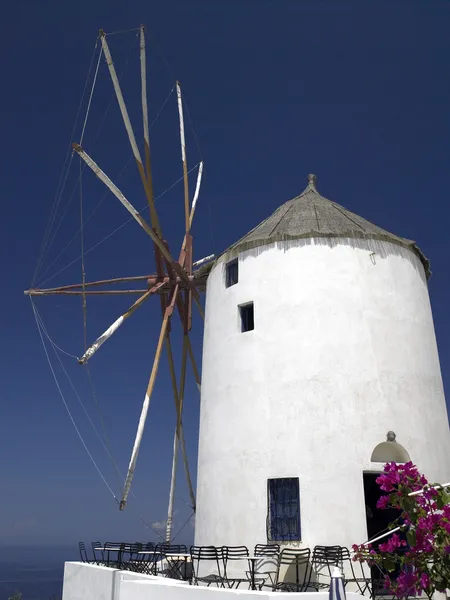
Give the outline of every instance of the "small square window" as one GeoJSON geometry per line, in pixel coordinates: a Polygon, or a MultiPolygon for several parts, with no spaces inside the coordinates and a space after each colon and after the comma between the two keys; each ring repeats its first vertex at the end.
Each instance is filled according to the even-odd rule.
{"type": "Polygon", "coordinates": [[[254,330],[254,306],[253,302],[246,304],[239,307],[241,322],[241,332],[246,332],[254,330]]]}
{"type": "Polygon", "coordinates": [[[226,264],[226,287],[229,287],[238,283],[238,259],[235,259],[226,264]]]}

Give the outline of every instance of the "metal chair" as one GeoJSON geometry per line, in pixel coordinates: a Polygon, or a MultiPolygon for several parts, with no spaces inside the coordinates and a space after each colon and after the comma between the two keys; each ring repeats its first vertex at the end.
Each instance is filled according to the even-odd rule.
{"type": "Polygon", "coordinates": [[[327,589],[329,589],[331,584],[331,575],[332,567],[337,566],[337,567],[341,566],[341,546],[316,546],[313,551],[311,564],[312,568],[310,587],[317,591],[327,589]]]}
{"type": "Polygon", "coordinates": [[[182,544],[168,544],[161,547],[162,558],[165,559],[165,563],[164,567],[160,572],[169,578],[187,580],[187,557],[178,555],[187,555],[187,547],[182,544]],[[183,573],[183,564],[184,566],[184,576],[183,573]]]}
{"type": "Polygon", "coordinates": [[[95,564],[100,565],[106,565],[105,561],[103,549],[101,550],[96,550],[96,548],[103,548],[103,545],[98,541],[93,541],[95,542],[91,542],[91,545],[94,558],[95,564]],[[98,555],[99,553],[100,557],[99,559],[98,555]]]}
{"type": "Polygon", "coordinates": [[[139,552],[137,558],[138,568],[140,573],[151,575],[157,575],[157,559],[159,555],[156,554],[156,547],[154,543],[150,542],[145,544],[139,552]]]}
{"type": "MultiPolygon", "coordinates": [[[[270,588],[272,588],[275,584],[280,546],[277,544],[256,544],[254,550],[254,556],[261,556],[257,569],[255,569],[255,576],[260,575],[265,576],[265,580],[270,580],[270,588]],[[270,567],[273,567],[273,570],[266,570],[270,567]]],[[[264,581],[263,587],[266,585],[264,581]]]]}
{"type": "Polygon", "coordinates": [[[191,546],[190,550],[192,566],[192,581],[194,585],[198,585],[203,582],[208,588],[212,583],[218,587],[225,588],[224,575],[224,555],[223,548],[212,546],[191,546]],[[204,575],[200,566],[209,566],[206,570],[211,572],[204,575]]]}
{"type": "Polygon", "coordinates": [[[94,561],[89,560],[84,542],[79,541],[78,544],[81,561],[81,562],[86,563],[91,563],[94,561]]]}
{"type": "Polygon", "coordinates": [[[120,569],[136,572],[141,572],[140,570],[142,561],[139,553],[141,552],[143,546],[142,543],[137,542],[133,544],[125,544],[122,553],[122,558],[120,564],[120,569]],[[126,560],[124,557],[126,554],[126,560]]]}
{"type": "Polygon", "coordinates": [[[244,559],[249,556],[249,552],[247,546],[223,546],[224,568],[224,579],[230,589],[236,586],[236,590],[242,582],[249,582],[246,569],[247,565],[244,559]],[[237,568],[238,574],[231,572],[234,571],[231,561],[236,561],[241,564],[242,569],[237,568]]]}
{"type": "Polygon", "coordinates": [[[121,567],[123,555],[126,545],[124,542],[106,542],[104,545],[104,551],[106,554],[106,566],[117,568],[121,567]],[[111,557],[111,553],[115,554],[116,558],[112,560],[111,557]]]}
{"type": "Polygon", "coordinates": [[[271,591],[290,592],[301,592],[306,591],[309,587],[311,576],[311,562],[310,564],[311,553],[310,549],[288,548],[284,548],[279,556],[277,567],[275,582],[271,591]]]}
{"type": "Polygon", "coordinates": [[[359,563],[355,563],[352,559],[349,549],[346,547],[341,547],[340,552],[340,561],[343,573],[343,582],[345,587],[350,583],[354,583],[357,587],[362,596],[368,591],[372,597],[372,580],[370,572],[366,575],[363,564],[359,563]]]}

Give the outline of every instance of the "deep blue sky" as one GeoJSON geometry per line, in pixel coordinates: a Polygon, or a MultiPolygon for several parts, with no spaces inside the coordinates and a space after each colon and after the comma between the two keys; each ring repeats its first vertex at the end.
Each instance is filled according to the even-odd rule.
{"type": "MultiPolygon", "coordinates": [[[[127,512],[121,514],[85,453],[64,410],[47,365],[28,300],[21,294],[30,282],[66,152],[98,29],[125,30],[144,22],[183,86],[205,163],[205,176],[194,229],[196,258],[224,248],[305,187],[307,173],[316,172],[321,193],[394,233],[416,240],[433,264],[430,288],[444,380],[449,388],[450,328],[448,309],[450,302],[448,216],[450,107],[449,55],[450,2],[442,0],[363,1],[307,0],[199,0],[62,2],[26,0],[3,5],[0,27],[2,217],[0,221],[3,291],[0,297],[2,356],[0,543],[72,543],[80,539],[107,538],[154,539],[137,518],[138,511],[150,522],[165,520],[175,411],[165,362],[161,369],[135,479],[136,497],[127,512]]],[[[126,467],[154,350],[159,322],[159,307],[150,301],[92,361],[92,374],[113,451],[122,469],[126,467]]],[[[93,141],[111,95],[111,85],[102,62],[84,144],[139,208],[146,204],[133,163],[119,180],[117,176],[130,154],[117,106],[113,102],[94,147],[93,141]]],[[[135,223],[129,224],[86,257],[87,279],[153,271],[151,245],[135,223]]],[[[181,175],[174,94],[152,130],[156,194],[163,192],[181,175]]],[[[62,348],[77,356],[82,352],[82,319],[79,299],[49,298],[36,303],[51,335],[62,348]]],[[[78,166],[75,160],[61,205],[69,207],[42,270],[46,269],[79,227],[78,191],[68,205],[78,166]]],[[[92,246],[128,218],[119,203],[109,195],[85,230],[86,249],[92,246]]],[[[180,244],[183,225],[182,189],[179,185],[158,202],[167,236],[174,250],[180,244]]],[[[90,301],[88,309],[88,334],[91,341],[129,305],[128,298],[90,301]]],[[[66,382],[63,389],[85,440],[109,482],[115,487],[114,471],[66,382]]],[[[156,115],[175,79],[152,47],[150,68],[151,119],[156,115]]],[[[122,82],[140,140],[138,54],[135,45],[122,82]]],[[[196,468],[198,395],[191,381],[187,389],[185,425],[192,467],[196,468]]],[[[62,359],[97,426],[100,419],[83,372],[68,356],[62,359]]],[[[119,72],[134,44],[134,32],[109,38],[119,72]]],[[[85,212],[89,212],[101,199],[104,188],[87,173],[83,179],[85,212]]],[[[80,255],[79,237],[41,279],[45,280],[80,255]]],[[[181,469],[175,532],[190,515],[181,469]]],[[[50,281],[69,284],[80,279],[80,263],[76,262],[50,281]]],[[[193,336],[198,358],[201,352],[201,321],[196,315],[193,336]]],[[[200,158],[192,133],[188,130],[190,166],[200,158]]],[[[190,524],[180,536],[188,541],[193,529],[190,524]]],[[[179,334],[174,332],[174,344],[179,348],[179,334]]]]}

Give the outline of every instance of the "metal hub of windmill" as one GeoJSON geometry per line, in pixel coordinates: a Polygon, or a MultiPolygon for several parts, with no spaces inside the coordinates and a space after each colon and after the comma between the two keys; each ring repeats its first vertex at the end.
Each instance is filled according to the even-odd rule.
{"type": "Polygon", "coordinates": [[[49,288],[35,288],[24,291],[27,296],[62,295],[78,295],[82,297],[85,310],[86,297],[91,295],[139,294],[138,299],[103,332],[86,350],[78,362],[82,365],[86,364],[99,349],[136,310],[152,296],[159,296],[162,319],[161,327],[132,452],[119,506],[121,511],[125,508],[132,483],[150,402],[164,346],[167,353],[177,416],[176,435],[174,441],[174,462],[167,525],[169,537],[173,507],[174,466],[176,469],[177,445],[180,443],[192,507],[195,512],[195,498],[188,466],[184,441],[182,418],[187,365],[189,359],[198,386],[200,386],[200,378],[189,336],[192,325],[192,303],[196,304],[200,314],[204,317],[199,292],[204,290],[206,281],[199,270],[194,272],[194,268],[213,259],[213,255],[193,263],[193,241],[191,230],[202,177],[203,163],[199,165],[196,189],[191,204],[189,194],[183,109],[180,83],[176,83],[179,118],[184,190],[185,232],[177,258],[175,258],[163,235],[155,204],[152,178],[146,83],[146,56],[144,27],[140,26],[141,91],[143,118],[143,132],[145,153],[144,161],[141,156],[113,62],[105,33],[100,31],[101,46],[109,71],[120,110],[147,199],[150,216],[150,222],[143,218],[121,191],[79,144],[73,144],[73,150],[116,197],[148,235],[154,247],[155,272],[151,274],[86,282],[83,270],[81,283],[49,288]],[[181,370],[178,381],[175,371],[170,334],[173,313],[178,312],[183,331],[181,370]],[[112,289],[108,286],[125,282],[146,284],[147,288],[122,290],[112,289]]]}

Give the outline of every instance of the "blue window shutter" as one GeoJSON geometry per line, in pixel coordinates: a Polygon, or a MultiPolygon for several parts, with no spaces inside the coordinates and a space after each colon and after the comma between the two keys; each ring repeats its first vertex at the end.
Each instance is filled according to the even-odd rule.
{"type": "Polygon", "coordinates": [[[269,539],[273,541],[301,541],[300,503],[299,484],[299,478],[280,478],[268,480],[268,521],[267,531],[269,539]]]}

